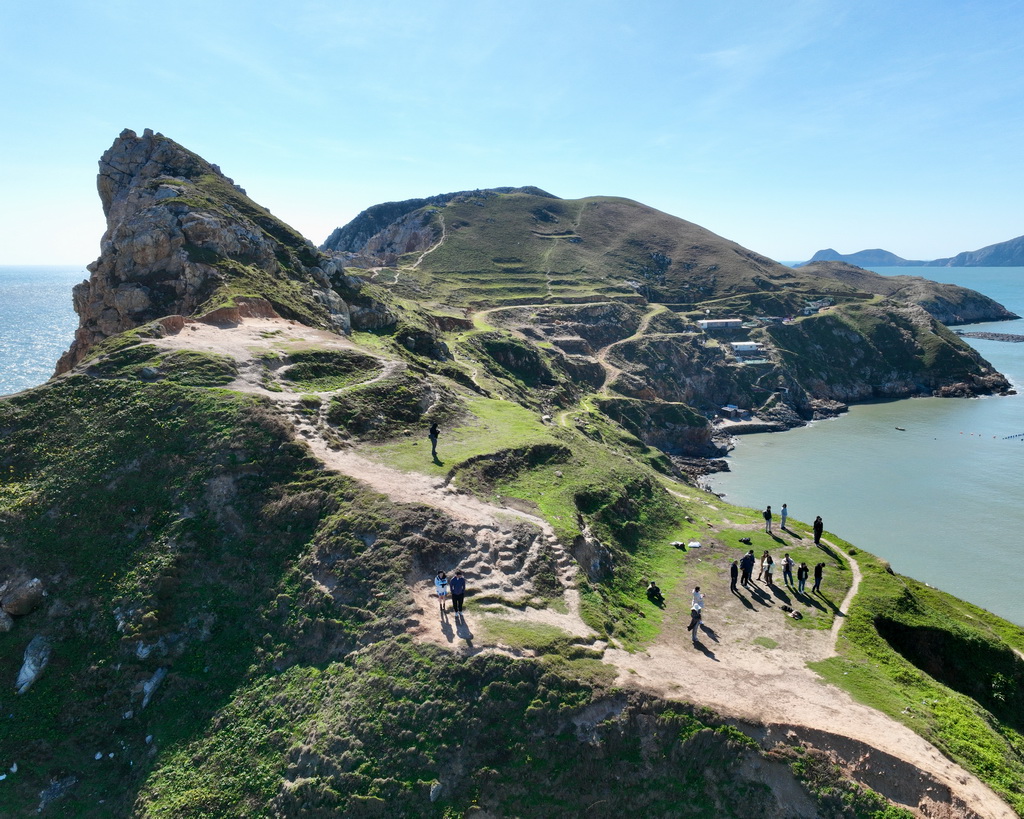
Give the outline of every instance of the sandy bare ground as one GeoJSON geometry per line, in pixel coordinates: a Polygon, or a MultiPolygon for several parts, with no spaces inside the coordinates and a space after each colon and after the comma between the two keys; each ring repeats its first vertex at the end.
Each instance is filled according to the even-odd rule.
{"type": "MultiPolygon", "coordinates": [[[[644,651],[633,653],[597,641],[606,661],[618,668],[618,685],[706,706],[731,719],[763,726],[762,742],[787,735],[822,749],[840,750],[846,768],[863,782],[929,817],[984,817],[1013,819],[1016,815],[995,793],[909,729],[877,711],[857,703],[837,687],[824,684],[806,663],[833,656],[842,614],[831,631],[795,628],[781,608],[784,597],[757,583],[757,592],[729,593],[727,574],[703,587],[707,595],[704,626],[696,646],[685,629],[689,606],[670,600],[661,635],[644,651]],[[898,778],[906,779],[906,765],[919,770],[925,783],[910,794],[898,778]]],[[[354,449],[331,443],[319,426],[294,415],[298,433],[326,467],[362,481],[395,502],[423,504],[441,510],[460,524],[474,549],[459,566],[467,575],[471,594],[499,600],[460,619],[440,615],[429,578],[408,579],[421,615],[410,629],[414,636],[464,653],[513,650],[481,639],[488,616],[544,623],[589,640],[594,632],[581,620],[575,582],[577,566],[546,522],[523,511],[491,505],[425,475],[398,471],[354,449]],[[565,591],[563,611],[520,605],[531,599],[530,568],[544,549],[554,556],[565,591]]],[[[266,389],[266,367],[258,360],[271,350],[282,354],[308,347],[356,348],[347,338],[278,319],[246,319],[237,325],[220,327],[189,321],[181,332],[152,342],[161,346],[209,351],[234,357],[241,373],[233,388],[267,396],[289,413],[299,396],[266,389]]],[[[845,613],[856,592],[861,573],[851,558],[855,582],[838,610],[845,613]]],[[[690,559],[714,559],[691,551],[690,559]]]]}

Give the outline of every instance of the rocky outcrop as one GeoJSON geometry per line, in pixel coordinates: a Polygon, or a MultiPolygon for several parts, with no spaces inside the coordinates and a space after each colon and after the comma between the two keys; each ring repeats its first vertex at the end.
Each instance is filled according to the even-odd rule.
{"type": "Polygon", "coordinates": [[[351,327],[347,298],[357,297],[360,283],[345,274],[298,233],[248,198],[245,192],[213,165],[167,138],[147,129],[141,137],[125,129],[99,161],[98,189],[107,221],[99,259],[89,266],[91,278],[74,288],[74,306],[81,319],[72,347],[59,361],[58,372],[66,371],[83,358],[94,344],[112,335],[166,315],[200,315],[219,309],[246,311],[238,298],[247,296],[250,310],[254,301],[264,300],[273,314],[346,333],[351,327]]]}
{"type": "Polygon", "coordinates": [[[764,343],[770,346],[789,379],[813,397],[846,403],[883,398],[901,398],[919,395],[980,395],[1004,392],[1010,383],[973,349],[917,305],[887,301],[837,309],[793,323],[772,325],[763,332],[764,343]]]}
{"type": "Polygon", "coordinates": [[[1011,320],[1019,317],[996,301],[974,290],[956,285],[936,282],[917,276],[902,275],[896,276],[885,276],[842,262],[833,261],[809,264],[805,269],[823,279],[835,281],[862,291],[898,299],[919,305],[940,322],[947,324],[960,324],[977,322],[1011,320]]]}
{"type": "Polygon", "coordinates": [[[15,684],[17,694],[24,694],[40,676],[50,661],[52,646],[50,640],[42,635],[37,635],[29,643],[24,653],[23,662],[15,684]]]}

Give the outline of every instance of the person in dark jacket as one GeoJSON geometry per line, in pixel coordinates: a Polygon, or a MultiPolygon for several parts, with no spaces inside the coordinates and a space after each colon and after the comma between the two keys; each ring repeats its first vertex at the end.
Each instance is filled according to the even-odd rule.
{"type": "Polygon", "coordinates": [[[437,444],[439,436],[439,429],[436,422],[431,424],[428,434],[431,443],[432,453],[432,458],[437,461],[437,444]]]}
{"type": "Polygon", "coordinates": [[[823,576],[823,572],[825,565],[824,563],[817,563],[814,569],[814,583],[812,591],[820,593],[820,586],[823,576]]]}
{"type": "Polygon", "coordinates": [[[806,563],[803,561],[797,571],[798,589],[800,593],[805,593],[805,587],[809,574],[809,569],[806,563]]]}
{"type": "Polygon", "coordinates": [[[741,582],[743,586],[747,586],[751,580],[752,569],[756,561],[753,550],[749,550],[747,554],[740,560],[741,578],[741,582]]]}
{"type": "Polygon", "coordinates": [[[702,611],[701,606],[695,604],[691,610],[691,621],[686,630],[691,631],[692,641],[695,645],[698,643],[698,634],[702,619],[702,611]]]}
{"type": "Polygon", "coordinates": [[[772,521],[773,517],[770,504],[766,508],[762,514],[765,522],[765,533],[771,533],[772,529],[772,521]]]}
{"type": "Polygon", "coordinates": [[[466,581],[462,571],[457,570],[449,583],[449,588],[452,600],[453,610],[456,616],[461,616],[463,611],[463,606],[466,587],[466,581]]]}
{"type": "Polygon", "coordinates": [[[820,543],[823,531],[823,522],[821,516],[817,516],[813,523],[813,527],[814,545],[820,545],[820,543]]]}
{"type": "Polygon", "coordinates": [[[737,582],[739,574],[739,568],[738,561],[734,560],[730,567],[730,588],[732,592],[737,592],[737,582]]]}

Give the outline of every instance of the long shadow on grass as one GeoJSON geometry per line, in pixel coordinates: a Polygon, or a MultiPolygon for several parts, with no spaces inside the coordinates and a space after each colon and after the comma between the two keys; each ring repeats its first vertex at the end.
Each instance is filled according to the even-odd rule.
{"type": "Polygon", "coordinates": [[[771,587],[772,594],[782,602],[788,604],[792,601],[788,594],[785,587],[774,584],[771,587]]]}
{"type": "Polygon", "coordinates": [[[755,581],[751,581],[747,588],[754,600],[764,606],[768,606],[773,605],[771,596],[766,592],[756,585],[755,581]]]}
{"type": "Polygon", "coordinates": [[[845,617],[846,615],[833,603],[831,599],[827,597],[819,590],[817,593],[832,612],[833,615],[839,617],[845,617]]]}
{"type": "Polygon", "coordinates": [[[795,596],[798,601],[805,605],[813,607],[825,611],[825,606],[809,593],[805,592],[794,592],[795,596]]]}

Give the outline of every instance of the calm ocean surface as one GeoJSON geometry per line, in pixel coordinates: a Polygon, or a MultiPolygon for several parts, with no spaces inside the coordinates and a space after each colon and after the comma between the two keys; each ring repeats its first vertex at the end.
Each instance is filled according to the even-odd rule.
{"type": "MultiPolygon", "coordinates": [[[[732,471],[713,476],[712,488],[733,503],[758,508],[788,503],[793,518],[806,522],[821,514],[828,530],[890,561],[895,570],[932,584],[1024,625],[1024,596],[1017,587],[1017,571],[1024,566],[1024,439],[1005,440],[1005,436],[1024,433],[1024,343],[969,340],[1022,394],[1013,397],[973,399],[919,399],[855,406],[845,416],[783,433],[742,436],[729,459],[732,471]]],[[[51,375],[57,359],[70,346],[77,323],[71,300],[71,287],[89,276],[83,266],[0,267],[0,396],[44,383],[51,375]]],[[[1024,268],[877,268],[880,273],[920,275],[977,289],[1024,316],[1024,268]]],[[[962,328],[1024,334],[1024,319],[962,328]]]]}
{"type": "Polygon", "coordinates": [[[52,375],[58,358],[71,345],[79,319],[73,310],[71,288],[90,276],[84,266],[0,266],[0,395],[6,395],[43,383],[52,375]]]}
{"type": "MultiPolygon", "coordinates": [[[[1024,568],[1024,438],[1005,441],[1006,436],[1024,433],[1024,344],[966,339],[1013,384],[1021,395],[975,399],[920,398],[854,407],[844,416],[782,433],[741,436],[729,459],[731,472],[712,476],[711,487],[735,504],[776,510],[785,502],[794,518],[808,523],[821,514],[827,530],[891,562],[896,572],[911,576],[970,601],[1024,626],[1024,599],[1017,574],[1024,568]]],[[[1019,315],[1024,315],[1024,268],[874,268],[881,273],[918,275],[971,288],[990,296],[1019,315]]],[[[1024,334],[1024,320],[964,326],[958,329],[1024,334]]]]}

